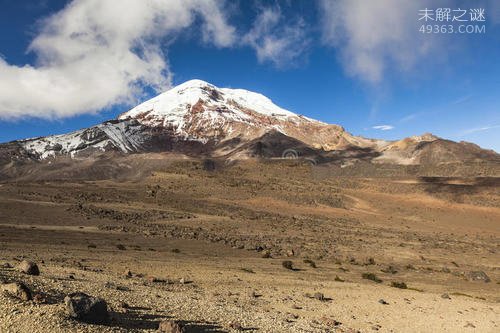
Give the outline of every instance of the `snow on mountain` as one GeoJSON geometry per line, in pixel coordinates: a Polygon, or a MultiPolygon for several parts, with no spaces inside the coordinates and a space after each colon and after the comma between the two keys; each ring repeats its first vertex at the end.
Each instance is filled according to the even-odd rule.
{"type": "Polygon", "coordinates": [[[68,155],[73,157],[77,154],[90,154],[97,151],[103,152],[110,150],[116,150],[124,152],[134,152],[140,150],[146,138],[143,132],[143,126],[136,122],[132,121],[109,121],[92,127],[65,134],[22,140],[20,142],[24,149],[38,159],[44,159],[58,155],[68,155]]]}
{"type": "Polygon", "coordinates": [[[170,128],[180,135],[193,139],[207,139],[207,137],[225,137],[235,131],[238,124],[263,129],[274,129],[281,132],[285,132],[282,122],[290,122],[296,124],[307,122],[321,123],[320,122],[301,116],[277,106],[268,98],[260,94],[242,89],[219,88],[202,80],[190,80],[167,91],[139,105],[119,116],[119,119],[136,119],[145,126],[170,128]]]}
{"type": "MultiPolygon", "coordinates": [[[[174,151],[187,154],[210,154],[214,156],[230,156],[236,152],[241,156],[253,156],[251,151],[273,151],[281,149],[280,144],[299,142],[306,146],[326,153],[330,151],[349,152],[350,156],[369,156],[374,163],[417,164],[424,160],[437,160],[433,153],[439,151],[439,156],[452,156],[447,159],[456,159],[463,147],[449,144],[430,134],[415,136],[396,141],[369,139],[352,135],[338,125],[328,124],[299,115],[275,105],[270,99],[260,94],[242,89],[219,88],[209,83],[199,80],[191,80],[173,88],[141,104],[122,114],[116,119],[85,129],[66,134],[23,140],[12,143],[23,156],[40,160],[61,155],[75,157],[110,151],[129,153],[174,151]],[[280,135],[267,135],[270,133],[280,133],[280,135]]],[[[474,148],[466,147],[473,158],[482,154],[474,148]]]]}
{"type": "Polygon", "coordinates": [[[119,116],[119,119],[136,118],[145,112],[150,112],[151,116],[165,119],[165,121],[177,125],[183,124],[181,119],[189,112],[190,108],[197,104],[200,100],[206,103],[206,106],[217,108],[226,109],[236,118],[249,119],[249,115],[241,111],[242,108],[249,109],[266,116],[270,116],[279,118],[298,117],[297,114],[281,108],[276,105],[268,98],[260,94],[242,89],[219,88],[204,81],[195,79],[188,81],[173,88],[135,107],[129,111],[119,116]]]}
{"type": "MultiPolygon", "coordinates": [[[[198,144],[210,143],[215,146],[224,142],[232,142],[236,140],[242,144],[258,138],[272,131],[276,131],[318,149],[329,150],[342,149],[353,146],[365,148],[376,147],[380,142],[353,136],[344,130],[341,126],[328,124],[299,115],[275,105],[270,99],[261,94],[242,89],[219,88],[209,83],[199,80],[190,80],[167,91],[143,103],[120,115],[117,119],[89,128],[67,134],[24,140],[18,142],[26,152],[37,159],[43,159],[58,155],[87,155],[93,152],[116,150],[125,153],[147,151],[153,149],[160,151],[171,149],[176,142],[190,142],[198,144]]],[[[214,151],[215,156],[228,154],[227,145],[218,152],[214,151]]],[[[232,149],[238,148],[232,145],[232,149]]]]}

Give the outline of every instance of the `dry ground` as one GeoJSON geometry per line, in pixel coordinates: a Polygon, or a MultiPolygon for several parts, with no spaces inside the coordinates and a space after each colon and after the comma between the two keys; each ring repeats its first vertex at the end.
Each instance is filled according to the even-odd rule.
{"type": "Polygon", "coordinates": [[[10,268],[0,268],[0,280],[23,281],[35,291],[44,294],[48,304],[25,303],[0,294],[0,332],[88,332],[155,331],[160,320],[168,318],[184,321],[191,332],[231,331],[230,322],[239,322],[247,331],[268,332],[470,332],[495,332],[499,331],[500,297],[500,190],[498,178],[344,177],[330,174],[328,170],[292,162],[240,163],[205,171],[201,162],[185,161],[169,165],[143,179],[132,181],[70,181],[8,182],[0,185],[0,265],[7,262],[13,265],[25,258],[39,262],[41,276],[26,276],[10,268]],[[82,324],[67,318],[62,300],[67,293],[81,291],[104,298],[112,311],[112,320],[108,326],[82,324]],[[472,271],[484,271],[492,282],[471,281],[467,274],[472,271]],[[362,278],[362,273],[373,273],[383,281],[378,283],[362,278]],[[291,260],[296,270],[288,270],[282,267],[282,260],[291,260]],[[391,282],[405,282],[409,289],[391,288],[391,282]],[[129,269],[133,277],[126,277],[124,272],[129,269]],[[314,267],[304,259],[314,261],[314,267]]]}

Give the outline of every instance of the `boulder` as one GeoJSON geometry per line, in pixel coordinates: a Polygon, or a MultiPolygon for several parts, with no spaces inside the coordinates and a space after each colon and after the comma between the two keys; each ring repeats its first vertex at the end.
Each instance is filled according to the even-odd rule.
{"type": "Polygon", "coordinates": [[[35,263],[31,261],[23,260],[17,267],[17,269],[21,272],[29,275],[33,275],[38,276],[40,273],[39,269],[36,263],[35,263]]]}
{"type": "Polygon", "coordinates": [[[11,283],[0,285],[0,290],[10,295],[20,299],[24,301],[28,301],[32,299],[32,295],[30,289],[24,284],[20,282],[14,282],[16,283],[11,283]]]}
{"type": "Polygon", "coordinates": [[[172,320],[163,320],[165,321],[161,321],[159,325],[158,332],[167,333],[182,333],[186,332],[182,326],[182,325],[172,320]]]}
{"type": "Polygon", "coordinates": [[[485,272],[481,271],[471,271],[467,273],[466,276],[470,281],[481,281],[487,283],[491,281],[487,274],[485,272]]]}
{"type": "Polygon", "coordinates": [[[66,306],[66,310],[70,316],[80,321],[88,323],[97,324],[108,323],[109,315],[106,302],[102,299],[90,296],[84,293],[74,293],[65,297],[64,301],[66,306]]]}

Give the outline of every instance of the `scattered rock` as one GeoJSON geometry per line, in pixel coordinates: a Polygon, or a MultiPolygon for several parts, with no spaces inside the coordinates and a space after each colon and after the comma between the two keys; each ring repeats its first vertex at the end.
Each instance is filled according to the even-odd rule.
{"type": "Polygon", "coordinates": [[[38,276],[40,273],[39,269],[36,263],[35,263],[31,261],[23,260],[17,267],[17,269],[21,272],[29,275],[33,275],[38,276]]]}
{"type": "Polygon", "coordinates": [[[317,292],[312,296],[316,299],[320,301],[325,301],[326,299],[323,293],[317,292]]]}
{"type": "Polygon", "coordinates": [[[120,302],[119,306],[124,309],[129,309],[130,307],[128,303],[124,302],[120,302]]]}
{"type": "Polygon", "coordinates": [[[365,279],[371,280],[377,283],[381,283],[382,281],[381,279],[377,277],[374,273],[362,273],[362,278],[365,279]]]}
{"type": "Polygon", "coordinates": [[[286,260],[282,262],[282,266],[287,269],[291,270],[295,269],[293,267],[293,262],[289,260],[286,260]]]}
{"type": "Polygon", "coordinates": [[[473,324],[469,322],[467,322],[467,323],[464,327],[466,328],[471,327],[469,328],[473,328],[477,327],[473,324]]]}
{"type": "Polygon", "coordinates": [[[379,299],[378,303],[379,301],[379,303],[384,305],[388,305],[389,303],[383,299],[379,299]]]}
{"type": "Polygon", "coordinates": [[[469,271],[466,275],[467,278],[471,281],[481,281],[487,283],[491,281],[487,274],[485,272],[481,271],[469,271]]]}
{"type": "Polygon", "coordinates": [[[395,288],[404,289],[408,289],[408,288],[405,282],[401,282],[393,281],[392,283],[391,281],[391,286],[395,288]]]}
{"type": "Polygon", "coordinates": [[[339,282],[345,282],[345,280],[336,275],[334,279],[334,281],[339,282]]]}
{"type": "Polygon", "coordinates": [[[42,294],[38,293],[33,296],[33,302],[37,304],[44,304],[48,301],[46,299],[42,294]]]}
{"type": "Polygon", "coordinates": [[[385,268],[380,270],[385,273],[396,274],[398,272],[396,268],[392,265],[390,265],[388,266],[385,268]]]}
{"type": "Polygon", "coordinates": [[[229,324],[229,327],[235,330],[242,331],[243,331],[243,326],[238,322],[234,321],[229,324]]]}
{"type": "Polygon", "coordinates": [[[153,276],[150,276],[146,279],[151,283],[157,283],[162,282],[161,280],[153,276]]]}
{"type": "Polygon", "coordinates": [[[163,320],[165,321],[161,321],[158,328],[158,332],[167,333],[184,333],[185,331],[181,324],[175,321],[171,320],[163,320]]]}
{"type": "Polygon", "coordinates": [[[443,293],[441,296],[441,298],[446,299],[451,299],[451,298],[447,293],[443,293]]]}
{"type": "Polygon", "coordinates": [[[11,264],[9,263],[3,263],[0,267],[5,269],[9,269],[13,268],[11,264]]]}
{"type": "Polygon", "coordinates": [[[342,325],[342,323],[334,319],[326,317],[322,317],[321,319],[320,317],[320,322],[326,326],[331,327],[342,325]]]}
{"type": "Polygon", "coordinates": [[[20,282],[14,282],[16,283],[11,283],[0,285],[0,290],[12,296],[22,300],[24,301],[28,301],[32,299],[32,295],[30,290],[24,283],[20,282]]]}
{"type": "Polygon", "coordinates": [[[99,298],[93,297],[83,293],[74,293],[65,297],[64,301],[66,306],[66,310],[70,316],[83,322],[97,324],[102,324],[107,322],[109,318],[109,314],[107,309],[107,305],[105,301],[99,298]]]}
{"type": "Polygon", "coordinates": [[[285,321],[286,320],[288,322],[292,322],[296,320],[299,316],[295,314],[291,313],[287,313],[285,321]]]}
{"type": "Polygon", "coordinates": [[[364,265],[375,265],[375,261],[373,257],[370,257],[366,259],[364,263],[364,265]]]}
{"type": "Polygon", "coordinates": [[[303,260],[303,262],[307,264],[311,267],[313,268],[317,268],[316,264],[313,260],[307,259],[303,260]]]}
{"type": "Polygon", "coordinates": [[[132,273],[129,269],[125,270],[124,275],[124,276],[128,278],[132,277],[132,273]]]}
{"type": "Polygon", "coordinates": [[[263,250],[262,257],[263,258],[271,258],[271,254],[270,251],[266,250],[264,252],[263,250]]]}

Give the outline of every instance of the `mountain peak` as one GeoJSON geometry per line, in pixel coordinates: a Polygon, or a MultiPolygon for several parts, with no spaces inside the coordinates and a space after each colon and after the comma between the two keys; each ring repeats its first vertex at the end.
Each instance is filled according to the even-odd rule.
{"type": "Polygon", "coordinates": [[[213,137],[217,132],[225,136],[239,127],[250,127],[257,130],[268,129],[283,131],[284,123],[320,122],[303,117],[279,107],[268,98],[261,94],[242,89],[220,88],[202,80],[194,79],[185,82],[139,105],[119,116],[119,120],[130,119],[135,119],[140,123],[149,127],[158,127],[172,129],[178,134],[188,137],[213,137]]]}
{"type": "Polygon", "coordinates": [[[172,88],[177,89],[181,89],[193,87],[201,87],[208,86],[215,87],[214,85],[205,81],[198,79],[193,79],[186,81],[172,88]]]}

